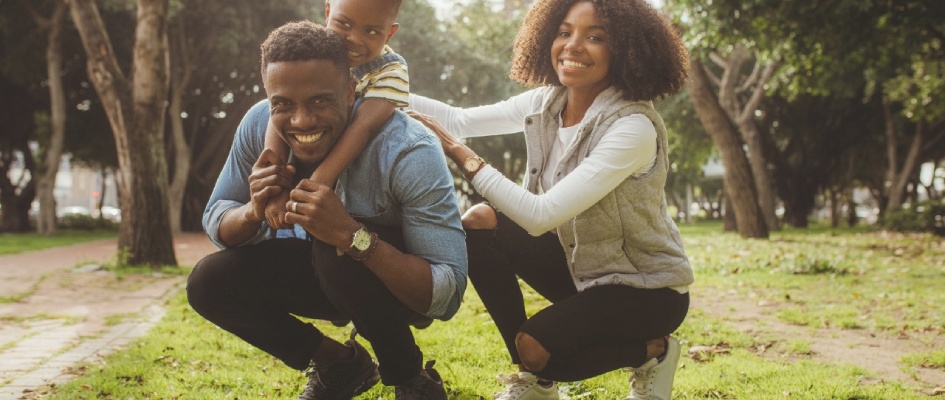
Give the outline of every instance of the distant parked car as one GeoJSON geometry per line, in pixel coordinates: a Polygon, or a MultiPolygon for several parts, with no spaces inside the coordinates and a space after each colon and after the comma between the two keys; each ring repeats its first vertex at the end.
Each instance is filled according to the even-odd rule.
{"type": "Polygon", "coordinates": [[[60,218],[71,215],[77,215],[90,216],[91,214],[90,210],[86,207],[80,206],[65,206],[67,207],[62,207],[57,210],[57,217],[60,218]]]}
{"type": "Polygon", "coordinates": [[[111,206],[103,206],[101,209],[101,215],[103,219],[116,223],[120,223],[121,219],[121,211],[119,208],[111,206]]]}

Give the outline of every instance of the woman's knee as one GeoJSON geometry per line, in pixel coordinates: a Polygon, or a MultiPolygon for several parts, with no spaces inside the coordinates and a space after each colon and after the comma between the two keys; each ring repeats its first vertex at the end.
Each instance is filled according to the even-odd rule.
{"type": "Polygon", "coordinates": [[[529,371],[536,372],[542,371],[547,365],[550,358],[550,354],[544,346],[529,334],[523,332],[519,332],[516,337],[516,346],[522,366],[529,371]]]}
{"type": "Polygon", "coordinates": [[[477,204],[469,209],[462,217],[462,225],[464,229],[494,229],[497,225],[497,216],[495,210],[487,204],[477,204]]]}

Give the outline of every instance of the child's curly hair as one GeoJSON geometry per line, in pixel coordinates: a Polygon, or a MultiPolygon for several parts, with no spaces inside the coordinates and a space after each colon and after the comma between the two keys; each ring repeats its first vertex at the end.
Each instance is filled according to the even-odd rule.
{"type": "Polygon", "coordinates": [[[272,31],[261,45],[261,73],[264,78],[269,64],[277,62],[292,61],[327,60],[333,63],[339,70],[347,71],[349,67],[348,52],[346,41],[343,37],[323,26],[310,21],[298,21],[285,24],[272,31]]]}
{"type": "Polygon", "coordinates": [[[527,14],[516,37],[510,77],[516,81],[530,86],[551,85],[560,86],[561,82],[554,70],[551,49],[561,23],[573,5],[583,1],[592,3],[597,17],[606,26],[612,58],[608,72],[612,85],[623,91],[625,100],[654,100],[673,94],[683,86],[688,76],[688,53],[676,30],[666,18],[644,0],[539,0],[527,14]]]}

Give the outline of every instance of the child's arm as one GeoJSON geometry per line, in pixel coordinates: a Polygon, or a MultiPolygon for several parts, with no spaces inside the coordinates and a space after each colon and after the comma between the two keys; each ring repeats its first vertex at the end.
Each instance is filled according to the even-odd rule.
{"type": "MultiPolygon", "coordinates": [[[[286,205],[289,199],[289,194],[290,190],[287,189],[278,195],[271,197],[265,207],[265,216],[268,223],[274,229],[290,228],[292,225],[285,223],[286,205]]],[[[277,158],[285,165],[289,155],[289,147],[278,134],[270,121],[267,125],[265,136],[265,148],[273,150],[277,158]]]]}
{"type": "Polygon", "coordinates": [[[356,110],[351,122],[342,134],[326,158],[312,174],[311,179],[319,183],[332,187],[340,174],[364,149],[371,138],[378,133],[394,112],[395,104],[387,100],[375,98],[366,98],[356,110]]]}

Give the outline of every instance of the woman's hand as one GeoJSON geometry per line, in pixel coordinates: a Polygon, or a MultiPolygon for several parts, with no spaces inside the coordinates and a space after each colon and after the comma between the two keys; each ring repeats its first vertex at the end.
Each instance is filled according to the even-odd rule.
{"type": "Polygon", "coordinates": [[[439,139],[445,155],[454,161],[457,165],[462,166],[465,159],[477,156],[471,149],[449,133],[434,117],[411,110],[406,113],[422,123],[432,131],[439,139]]]}

